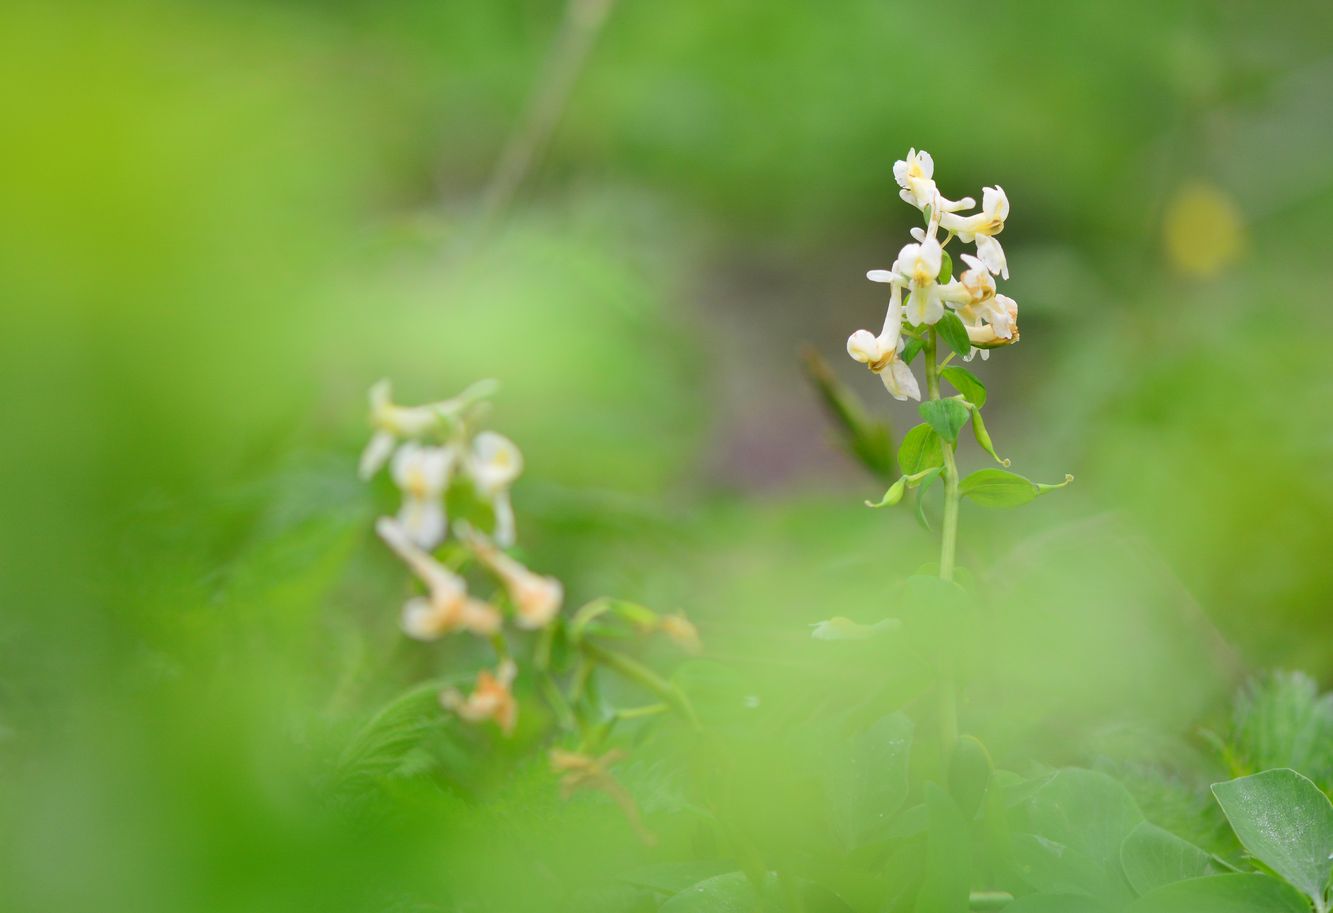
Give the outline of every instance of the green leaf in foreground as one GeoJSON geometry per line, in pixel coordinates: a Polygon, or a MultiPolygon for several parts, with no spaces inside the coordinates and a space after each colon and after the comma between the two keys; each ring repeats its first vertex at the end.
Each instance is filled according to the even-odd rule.
{"type": "Polygon", "coordinates": [[[1054,484],[1036,483],[1018,474],[999,469],[983,469],[972,473],[961,481],[959,490],[961,495],[968,497],[982,506],[997,508],[1008,508],[1022,505],[1049,491],[1064,487],[1073,481],[1073,476],[1067,476],[1063,482],[1054,484]]]}
{"type": "Polygon", "coordinates": [[[1212,785],[1212,790],[1242,844],[1253,856],[1313,900],[1319,910],[1324,910],[1323,895],[1330,878],[1330,853],[1333,849],[1333,803],[1308,779],[1291,769],[1274,769],[1251,776],[1212,785]]]}
{"type": "Polygon", "coordinates": [[[1309,913],[1309,905],[1295,890],[1276,879],[1261,874],[1227,874],[1177,882],[1149,892],[1128,908],[1130,913],[1309,913]]]}
{"type": "Polygon", "coordinates": [[[1209,856],[1204,851],[1185,840],[1145,820],[1139,824],[1125,839],[1120,852],[1122,866],[1127,879],[1136,891],[1142,894],[1171,883],[1204,876],[1209,873],[1209,856]]]}
{"type": "Polygon", "coordinates": [[[1020,898],[1002,908],[1005,913],[1111,913],[1112,908],[1100,901],[1086,895],[1065,893],[1028,895],[1020,898]]]}
{"type": "Polygon", "coordinates": [[[943,465],[943,458],[941,441],[928,424],[922,424],[914,427],[907,432],[903,439],[898,452],[899,471],[906,475],[911,475],[933,467],[943,465]]]}
{"type": "Polygon", "coordinates": [[[952,350],[960,356],[967,356],[972,348],[966,327],[954,312],[946,310],[945,314],[935,325],[938,334],[952,350]]]}
{"type": "Polygon", "coordinates": [[[963,815],[946,792],[936,784],[927,782],[925,791],[929,820],[924,879],[914,907],[914,913],[966,913],[969,906],[969,888],[971,880],[971,839],[963,815]]]}
{"type": "Polygon", "coordinates": [[[944,368],[941,372],[941,376],[957,389],[967,401],[979,408],[984,407],[987,396],[986,389],[983,383],[968,370],[960,366],[954,365],[944,368]]]}
{"type": "Polygon", "coordinates": [[[955,399],[943,399],[923,401],[919,407],[919,412],[924,420],[933,428],[940,438],[952,445],[957,443],[958,433],[969,418],[970,412],[967,406],[955,399]]]}
{"type": "Polygon", "coordinates": [[[896,712],[879,719],[868,728],[847,740],[828,761],[823,770],[824,790],[832,826],[846,848],[853,849],[880,836],[908,795],[908,761],[913,738],[913,723],[904,713],[896,712]]]}

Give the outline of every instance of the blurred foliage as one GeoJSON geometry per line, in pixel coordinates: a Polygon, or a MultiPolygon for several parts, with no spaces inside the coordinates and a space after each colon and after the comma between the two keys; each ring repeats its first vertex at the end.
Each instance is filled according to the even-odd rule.
{"type": "MultiPolygon", "coordinates": [[[[1189,1],[1049,5],[623,1],[615,6],[545,156],[496,225],[479,220],[477,203],[563,14],[559,2],[13,0],[0,9],[0,415],[8,432],[0,477],[0,909],[22,911],[646,909],[709,877],[735,889],[734,844],[754,840],[798,877],[759,887],[821,910],[825,864],[807,850],[830,832],[816,771],[842,741],[903,708],[928,727],[929,654],[910,638],[918,623],[966,656],[960,719],[985,744],[1033,833],[1050,822],[1020,792],[1054,764],[1114,773],[1146,819],[1232,860],[1240,851],[1205,788],[1212,781],[1290,765],[1330,789],[1327,696],[1333,661],[1329,404],[1333,393],[1320,348],[1333,329],[1333,281],[1321,262],[1329,234],[1333,6],[1189,1]],[[368,532],[390,495],[354,482],[369,383],[390,374],[408,401],[446,395],[481,375],[502,380],[496,418],[524,448],[530,471],[515,490],[527,550],[580,600],[612,592],[698,619],[709,653],[679,674],[730,741],[726,766],[669,726],[634,726],[622,774],[661,844],[640,847],[604,795],[559,799],[551,774],[527,750],[432,715],[373,718],[410,688],[474,666],[467,644],[408,645],[394,628],[401,581],[368,532]],[[863,509],[883,488],[840,453],[796,357],[809,343],[898,434],[916,420],[841,356],[843,339],[883,307],[862,272],[888,263],[905,226],[888,169],[910,144],[934,151],[951,189],[999,180],[1016,206],[1005,237],[1024,318],[1023,344],[972,366],[991,391],[990,434],[1037,479],[1076,473],[1077,486],[1014,515],[964,509],[962,544],[970,601],[943,632],[913,612],[911,572],[934,560],[932,539],[902,515],[863,509]],[[809,640],[809,623],[903,617],[906,639],[829,644],[809,640]],[[722,806],[690,793],[691,771],[725,768],[722,806]],[[1253,684],[1232,717],[1230,697],[1251,672],[1274,665],[1309,671],[1253,684]],[[747,833],[718,835],[719,807],[747,833]]],[[[858,909],[932,868],[920,827],[876,877],[836,885],[858,909]]],[[[901,810],[933,805],[945,822],[951,802],[910,773],[901,810]]],[[[930,766],[931,740],[918,738],[909,772],[930,766]]]]}

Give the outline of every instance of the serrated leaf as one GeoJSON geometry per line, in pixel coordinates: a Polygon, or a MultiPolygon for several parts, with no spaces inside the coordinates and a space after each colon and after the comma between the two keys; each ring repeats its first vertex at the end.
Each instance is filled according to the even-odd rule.
{"type": "Polygon", "coordinates": [[[1291,769],[1275,769],[1251,776],[1212,785],[1212,790],[1243,846],[1256,858],[1299,890],[1319,903],[1329,881],[1333,846],[1333,803],[1308,779],[1291,769]]]}
{"type": "Polygon", "coordinates": [[[938,334],[954,352],[961,356],[965,356],[970,353],[972,346],[965,326],[954,311],[946,310],[943,316],[935,325],[938,334]]]}
{"type": "Polygon", "coordinates": [[[941,370],[941,376],[963,395],[966,400],[979,408],[984,407],[987,397],[986,386],[968,370],[962,366],[952,365],[941,370]]]}
{"type": "Polygon", "coordinates": [[[1149,892],[1129,908],[1129,913],[1309,913],[1309,906],[1294,889],[1271,877],[1259,874],[1227,874],[1177,882],[1149,892]]]}
{"type": "Polygon", "coordinates": [[[946,251],[942,251],[941,269],[937,277],[937,283],[944,284],[949,282],[952,277],[953,271],[953,263],[951,255],[946,251]]]}
{"type": "Polygon", "coordinates": [[[1235,751],[1246,768],[1233,772],[1239,775],[1275,768],[1289,768],[1300,771],[1326,791],[1333,787],[1333,719],[1333,694],[1321,694],[1315,681],[1304,673],[1277,671],[1250,683],[1237,702],[1234,726],[1235,751]]]}
{"type": "Polygon", "coordinates": [[[1121,863],[1126,877],[1136,891],[1142,894],[1171,883],[1208,875],[1210,858],[1206,852],[1185,840],[1145,820],[1137,826],[1125,839],[1120,851],[1121,863]]]}
{"type": "Polygon", "coordinates": [[[953,398],[943,400],[928,400],[921,403],[918,410],[922,417],[942,439],[952,445],[957,443],[958,433],[970,417],[970,410],[962,403],[953,398]]]}
{"type": "Polygon", "coordinates": [[[904,437],[899,449],[898,457],[899,469],[903,474],[912,475],[935,466],[943,466],[942,442],[928,423],[911,428],[904,437]]]}

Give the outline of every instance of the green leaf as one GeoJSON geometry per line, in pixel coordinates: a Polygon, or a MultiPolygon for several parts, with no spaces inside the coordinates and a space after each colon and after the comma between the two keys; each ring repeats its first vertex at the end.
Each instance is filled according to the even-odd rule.
{"type": "Polygon", "coordinates": [[[983,506],[995,508],[1007,508],[1019,506],[1035,499],[1039,493],[1036,484],[1020,475],[999,469],[983,469],[972,473],[962,479],[959,489],[961,495],[968,497],[983,506]]]}
{"type": "Polygon", "coordinates": [[[987,396],[985,385],[967,369],[956,365],[951,365],[941,370],[941,376],[957,389],[967,400],[978,408],[984,407],[987,396]]]}
{"type": "Polygon", "coordinates": [[[993,771],[993,763],[984,745],[973,736],[963,735],[958,738],[950,758],[948,776],[950,792],[967,821],[975,818],[987,793],[993,771]]]}
{"type": "Polygon", "coordinates": [[[939,337],[943,339],[954,352],[961,356],[965,356],[970,353],[972,346],[965,326],[954,311],[946,310],[944,315],[935,325],[939,337]]]}
{"type": "MultiPolygon", "coordinates": [[[[936,480],[940,477],[940,472],[924,477],[924,479],[918,490],[916,506],[916,517],[920,525],[928,532],[932,529],[925,514],[925,495],[936,480]]],[[[938,444],[939,439],[932,431],[931,436],[938,444]]]]}
{"type": "Polygon", "coordinates": [[[1073,480],[1073,476],[1067,476],[1063,482],[1054,484],[1035,483],[1020,475],[1004,470],[991,468],[979,470],[970,474],[961,481],[959,490],[961,495],[969,497],[980,505],[995,508],[1011,508],[1030,502],[1040,495],[1066,486],[1073,480]]]}
{"type": "Polygon", "coordinates": [[[912,475],[930,468],[943,465],[942,445],[939,438],[927,423],[911,428],[904,437],[899,449],[898,456],[899,469],[903,474],[912,475]]]}
{"type": "Polygon", "coordinates": [[[1001,908],[1004,913],[1111,913],[1112,909],[1101,901],[1083,894],[1064,893],[1026,895],[1001,908]]]}
{"type": "Polygon", "coordinates": [[[1333,787],[1333,716],[1333,694],[1321,694],[1315,681],[1304,673],[1277,671],[1250,683],[1237,703],[1234,728],[1235,751],[1246,768],[1233,771],[1237,775],[1284,767],[1300,771],[1326,791],[1333,787]]]}
{"type": "Polygon", "coordinates": [[[1259,874],[1226,874],[1176,882],[1150,892],[1129,907],[1129,913],[1309,913],[1309,906],[1294,889],[1271,877],[1259,874]]]}
{"type": "Polygon", "coordinates": [[[924,420],[933,428],[940,438],[952,445],[956,445],[958,433],[971,415],[969,409],[962,403],[954,399],[945,399],[941,400],[928,400],[920,404],[919,412],[924,420]]]}
{"type": "Polygon", "coordinates": [[[908,792],[908,761],[913,738],[913,722],[904,713],[897,712],[883,717],[838,747],[823,769],[824,792],[833,829],[847,849],[853,849],[883,835],[894,814],[906,799],[908,792]]]}
{"type": "Polygon", "coordinates": [[[924,879],[914,905],[914,913],[968,913],[972,863],[971,838],[964,817],[948,794],[936,784],[928,782],[924,788],[929,819],[924,879]]]}
{"type": "Polygon", "coordinates": [[[1333,803],[1308,779],[1291,769],[1274,769],[1251,776],[1212,785],[1212,790],[1242,844],[1254,857],[1319,904],[1330,876],[1330,853],[1333,849],[1333,803]]]}
{"type": "Polygon", "coordinates": [[[1120,850],[1121,863],[1126,877],[1134,889],[1141,894],[1174,882],[1201,877],[1209,873],[1209,857],[1207,853],[1185,840],[1145,820],[1127,836],[1120,850]]]}
{"type": "Polygon", "coordinates": [[[876,503],[868,500],[865,503],[867,507],[876,508],[880,508],[897,505],[901,500],[908,483],[908,476],[900,476],[886,492],[880,502],[876,503]]]}
{"type": "Polygon", "coordinates": [[[951,255],[946,251],[942,251],[942,263],[940,271],[937,277],[937,283],[944,284],[949,282],[952,277],[953,269],[953,263],[951,255]]]}
{"type": "Polygon", "coordinates": [[[999,456],[995,449],[986,427],[979,407],[974,407],[972,411],[972,426],[975,439],[980,447],[1002,465],[1006,467],[1010,466],[1010,461],[999,456]]]}
{"type": "Polygon", "coordinates": [[[659,909],[659,913],[752,913],[760,906],[762,899],[742,872],[732,872],[703,880],[670,897],[659,909]]]}
{"type": "Polygon", "coordinates": [[[899,357],[906,364],[911,364],[914,359],[922,349],[924,345],[924,340],[919,337],[910,337],[905,344],[904,348],[899,357]]]}

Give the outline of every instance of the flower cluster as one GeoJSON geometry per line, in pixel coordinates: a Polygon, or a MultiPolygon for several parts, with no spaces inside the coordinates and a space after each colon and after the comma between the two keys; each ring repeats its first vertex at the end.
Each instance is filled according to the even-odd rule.
{"type": "Polygon", "coordinates": [[[878,336],[864,329],[851,334],[846,345],[849,355],[879,376],[890,393],[899,400],[921,399],[920,388],[903,352],[909,337],[920,337],[926,328],[952,318],[960,321],[972,346],[968,361],[980,350],[984,359],[988,349],[1018,342],[1017,303],[997,291],[993,276],[1009,277],[1005,254],[996,236],[1003,230],[1010,206],[1002,187],[984,187],[980,211],[969,215],[961,212],[976,206],[971,196],[953,202],[941,195],[935,183],[933,161],[927,152],[914,149],[893,167],[902,199],[923,212],[927,226],[911,230],[915,242],[904,245],[890,269],[868,271],[869,280],[890,285],[890,300],[883,326],[878,336]],[[975,244],[977,253],[960,255],[968,269],[955,279],[951,257],[945,249],[956,236],[962,243],[975,244]]]}
{"type": "Polygon", "coordinates": [[[380,537],[420,581],[425,593],[408,599],[401,610],[401,628],[410,637],[428,642],[459,631],[491,639],[501,656],[496,669],[479,672],[474,691],[467,697],[450,688],[441,695],[442,704],[467,722],[493,721],[508,735],[517,720],[517,704],[510,689],[519,670],[508,656],[502,633],[507,605],[518,628],[532,630],[551,625],[563,603],[563,588],[559,580],[533,572],[503,550],[514,543],[515,525],[509,490],[523,468],[521,452],[509,439],[490,431],[473,432],[474,422],[494,384],[478,383],[452,399],[420,406],[394,404],[388,380],[375,384],[370,391],[372,438],[362,455],[359,474],[367,480],[386,466],[403,499],[396,517],[381,517],[375,527],[380,537]],[[459,558],[483,568],[500,587],[494,597],[480,598],[471,593],[466,577],[437,558],[434,551],[451,535],[463,549],[459,558]],[[450,521],[447,505],[451,491],[470,488],[472,501],[494,526],[490,536],[475,527],[473,515],[450,521]]]}

